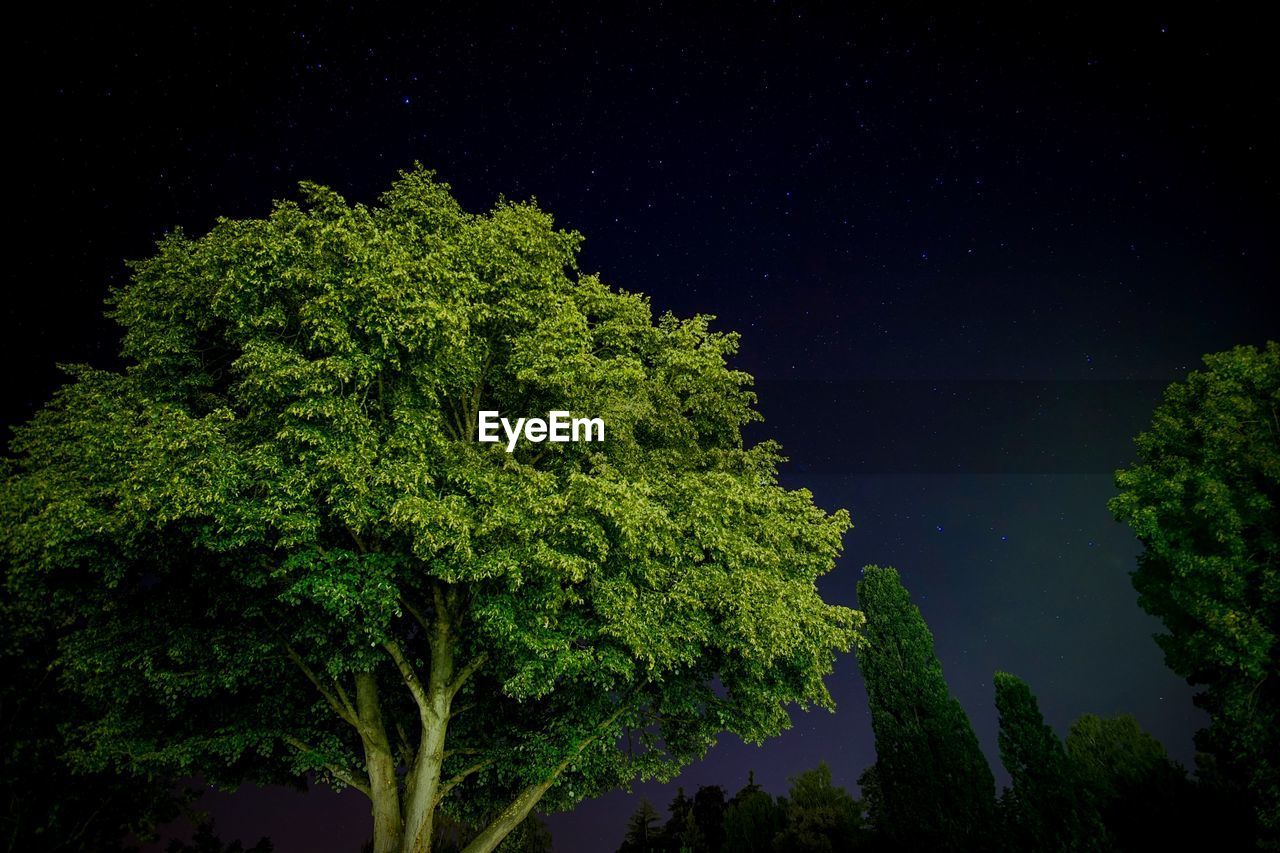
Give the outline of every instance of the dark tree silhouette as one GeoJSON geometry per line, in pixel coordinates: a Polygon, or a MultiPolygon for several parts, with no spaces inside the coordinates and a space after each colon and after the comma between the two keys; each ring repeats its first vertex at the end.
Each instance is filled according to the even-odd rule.
{"type": "Polygon", "coordinates": [[[659,824],[660,817],[657,811],[647,799],[643,799],[629,820],[626,832],[618,853],[654,853],[660,849],[661,828],[659,824]]]}
{"type": "Polygon", "coordinates": [[[774,853],[837,853],[850,850],[858,843],[862,829],[862,809],[857,800],[844,789],[833,785],[831,771],[825,762],[794,777],[784,804],[786,826],[775,838],[774,853]]]}
{"type": "MultiPolygon", "coordinates": [[[[1151,849],[1175,849],[1192,837],[1200,837],[1199,825],[1206,822],[1206,803],[1199,797],[1185,769],[1170,759],[1163,745],[1143,730],[1130,714],[1105,719],[1088,713],[1071,725],[1066,741],[1066,750],[1078,782],[1096,805],[1106,827],[1110,849],[1118,851],[1139,851],[1151,849]]],[[[1213,828],[1221,840],[1224,827],[1218,825],[1213,828]]]]}
{"type": "Polygon", "coordinates": [[[756,783],[752,772],[747,784],[732,797],[725,811],[724,828],[725,835],[724,850],[740,853],[772,853],[774,836],[785,828],[786,820],[785,807],[756,783]]]}
{"type": "Polygon", "coordinates": [[[685,795],[683,787],[678,787],[676,795],[668,806],[668,821],[664,824],[661,836],[661,850],[665,853],[681,853],[681,851],[691,851],[696,840],[696,827],[693,822],[692,807],[692,800],[685,795]]]}
{"type": "Polygon", "coordinates": [[[865,642],[857,645],[857,657],[867,687],[877,751],[875,820],[881,833],[894,843],[910,849],[980,850],[989,840],[994,822],[994,780],[965,712],[948,690],[928,627],[894,569],[868,565],[858,586],[858,599],[866,617],[865,642]]]}
{"type": "Polygon", "coordinates": [[[1098,815],[1087,795],[1078,783],[1061,741],[1045,722],[1030,688],[1021,680],[1008,673],[996,672],[995,693],[1000,722],[999,747],[1002,761],[1012,780],[1012,788],[1006,791],[1001,803],[1008,844],[1015,850],[1091,851],[1105,849],[1105,833],[1098,815]]]}
{"type": "Polygon", "coordinates": [[[239,840],[224,842],[218,837],[212,820],[202,820],[197,825],[190,841],[172,840],[166,847],[166,853],[273,853],[274,847],[269,839],[263,838],[251,847],[245,848],[239,840]]]}
{"type": "Polygon", "coordinates": [[[700,786],[694,798],[692,810],[694,821],[698,828],[700,847],[694,853],[719,853],[724,840],[724,815],[726,807],[724,789],[717,785],[700,786]]]}

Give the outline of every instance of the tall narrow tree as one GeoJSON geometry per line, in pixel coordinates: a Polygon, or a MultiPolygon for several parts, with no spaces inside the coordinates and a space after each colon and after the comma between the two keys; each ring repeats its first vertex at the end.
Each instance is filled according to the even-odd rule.
{"type": "Polygon", "coordinates": [[[947,687],[930,632],[918,608],[912,602],[895,568],[867,566],[858,587],[858,600],[866,618],[865,641],[857,645],[857,656],[868,693],[876,744],[877,830],[899,846],[920,850],[976,850],[988,843],[994,822],[994,780],[968,718],[947,687]]]}
{"type": "Polygon", "coordinates": [[[1006,826],[1006,837],[1011,849],[1081,851],[1104,849],[1104,833],[1099,816],[1089,796],[1077,779],[1062,742],[1044,720],[1035,697],[1025,682],[1008,673],[998,672],[994,676],[996,704],[999,714],[999,747],[1002,761],[1012,780],[1012,788],[1006,791],[1001,803],[1006,826]]]}

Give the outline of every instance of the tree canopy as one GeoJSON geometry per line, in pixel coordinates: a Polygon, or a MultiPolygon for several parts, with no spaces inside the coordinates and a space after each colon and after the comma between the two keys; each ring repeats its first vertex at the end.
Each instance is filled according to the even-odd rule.
{"type": "Polygon", "coordinates": [[[376,853],[427,850],[440,808],[481,829],[466,851],[490,851],[534,808],[557,810],[636,778],[668,778],[726,731],[756,743],[789,725],[788,706],[830,706],[823,678],[857,632],[858,614],[821,600],[814,581],[833,567],[849,517],[817,508],[810,493],[778,486],[776,444],[744,445],[741,428],[756,418],[750,376],[728,367],[738,336],[712,330],[710,317],[654,317],[649,302],[577,269],[578,234],[561,230],[534,203],[500,203],[486,214],[466,213],[429,170],[405,172],[376,205],[350,204],[329,188],[304,183],[301,202],[279,202],[265,219],[221,220],[202,238],[171,233],[110,298],[111,316],[123,327],[122,370],[69,367],[70,381],[14,438],[0,497],[0,533],[12,596],[32,612],[57,614],[62,683],[100,712],[80,730],[80,765],[199,774],[219,784],[298,781],[308,774],[370,797],[376,853]],[[526,416],[562,409],[607,423],[605,442],[502,446],[474,440],[480,409],[526,416]]]}
{"type": "Polygon", "coordinates": [[[1271,341],[1262,349],[1244,346],[1204,357],[1206,370],[1191,372],[1185,382],[1169,385],[1148,429],[1136,438],[1137,462],[1116,474],[1117,495],[1109,504],[1114,516],[1129,525],[1145,547],[1132,578],[1142,607],[1161,619],[1167,632],[1157,638],[1170,668],[1202,688],[1195,701],[1210,713],[1211,725],[1197,740],[1201,750],[1213,753],[1224,778],[1255,804],[1268,844],[1280,847],[1280,622],[1280,344],[1271,341]]]}

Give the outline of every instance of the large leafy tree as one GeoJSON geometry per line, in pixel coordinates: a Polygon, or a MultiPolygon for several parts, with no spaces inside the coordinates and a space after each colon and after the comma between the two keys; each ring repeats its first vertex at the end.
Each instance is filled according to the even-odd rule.
{"type": "Polygon", "coordinates": [[[923,850],[979,850],[989,843],[994,821],[994,780],[966,714],[947,687],[929,628],[892,567],[867,566],[858,585],[858,602],[866,617],[866,642],[858,645],[857,656],[868,694],[877,754],[870,807],[877,831],[900,847],[923,850]]]}
{"type": "Polygon", "coordinates": [[[1280,343],[1270,342],[1262,349],[1244,346],[1204,357],[1206,368],[1167,388],[1149,429],[1136,438],[1138,461],[1115,476],[1119,494],[1109,504],[1116,518],[1129,524],[1145,547],[1132,578],[1142,607],[1162,620],[1167,632],[1157,639],[1171,668],[1202,689],[1195,701],[1209,712],[1211,724],[1198,740],[1199,748],[1213,754],[1224,777],[1254,802],[1268,844],[1280,847],[1280,435],[1280,343]]]}
{"type": "Polygon", "coordinates": [[[1103,826],[1091,797],[1078,779],[1062,742],[1045,721],[1033,693],[1024,681],[1006,672],[997,672],[994,677],[996,705],[999,713],[998,743],[1002,762],[1011,777],[1012,787],[1006,791],[1001,803],[1006,821],[1007,844],[1013,850],[1039,850],[1088,851],[1105,849],[1103,826]]]}
{"type": "Polygon", "coordinates": [[[831,704],[822,679],[855,635],[856,613],[821,600],[814,579],[832,568],[849,518],[817,509],[809,492],[778,487],[774,443],[744,447],[740,429],[755,417],[749,376],[727,367],[738,338],[710,330],[708,317],[654,319],[648,302],[577,271],[578,234],[559,230],[532,204],[501,203],[486,215],[467,214],[427,170],[405,173],[376,206],[352,205],[322,186],[304,185],[303,203],[280,202],[266,219],[220,222],[201,239],[172,233],[110,300],[123,332],[121,371],[72,367],[71,380],[16,436],[0,503],[12,593],[34,611],[57,612],[63,628],[58,662],[64,683],[100,711],[88,727],[82,765],[200,773],[218,783],[295,781],[309,773],[370,797],[375,853],[427,850],[440,809],[481,827],[466,851],[491,851],[534,808],[556,810],[638,777],[665,777],[704,752],[723,730],[756,743],[788,726],[788,707],[831,704]],[[475,441],[478,410],[528,417],[559,409],[605,420],[605,442],[501,445],[475,441]]]}

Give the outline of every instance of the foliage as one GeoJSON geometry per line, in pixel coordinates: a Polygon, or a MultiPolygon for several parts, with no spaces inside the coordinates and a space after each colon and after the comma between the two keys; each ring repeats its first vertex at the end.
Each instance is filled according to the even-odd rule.
{"type": "Polygon", "coordinates": [[[716,853],[721,849],[724,839],[725,792],[719,785],[700,786],[694,797],[691,812],[693,820],[697,828],[697,842],[693,853],[716,853]]]}
{"type": "Polygon", "coordinates": [[[1206,811],[1203,799],[1198,797],[1185,769],[1169,758],[1162,744],[1143,730],[1130,714],[1104,719],[1088,713],[1071,725],[1066,742],[1066,749],[1077,781],[1096,805],[1106,827],[1110,850],[1137,851],[1160,848],[1176,848],[1194,834],[1189,815],[1202,821],[1206,811]]]}
{"type": "Polygon", "coordinates": [[[756,784],[753,772],[749,777],[748,783],[732,797],[724,813],[724,850],[739,853],[769,853],[774,850],[773,838],[786,827],[786,807],[756,784]]]}
{"type": "Polygon", "coordinates": [[[876,745],[874,822],[878,831],[895,844],[911,849],[979,850],[989,841],[994,823],[994,780],[966,714],[948,690],[928,627],[894,569],[868,565],[858,586],[859,603],[866,616],[865,640],[856,650],[868,694],[876,745]]]}
{"type": "Polygon", "coordinates": [[[794,777],[784,806],[785,828],[775,837],[774,853],[835,853],[852,849],[859,842],[862,826],[862,806],[844,789],[833,785],[830,768],[823,762],[815,768],[794,777]]]}
{"type": "Polygon", "coordinates": [[[1092,802],[1077,779],[1062,742],[1044,720],[1035,697],[1026,683],[1009,673],[997,672],[994,677],[996,702],[1000,725],[998,741],[1002,763],[1012,779],[1012,788],[1007,790],[1001,800],[1007,831],[1007,841],[1014,850],[1047,850],[1080,851],[1105,849],[1103,828],[1092,802]]]}
{"type": "Polygon", "coordinates": [[[661,829],[659,825],[660,817],[657,811],[647,799],[643,799],[629,820],[623,842],[619,849],[619,853],[652,853],[660,848],[661,829]]]}
{"type": "Polygon", "coordinates": [[[853,639],[858,614],[823,602],[814,581],[833,566],[849,517],[816,508],[809,492],[778,486],[776,444],[743,445],[741,427],[756,418],[748,375],[728,368],[738,337],[710,329],[710,317],[654,319],[648,302],[576,270],[577,234],[558,230],[534,204],[501,203],[484,216],[462,212],[445,185],[421,168],[402,175],[377,206],[350,205],[329,188],[305,184],[303,203],[280,202],[265,220],[222,220],[201,239],[172,233],[110,299],[123,330],[123,371],[71,367],[71,380],[15,437],[0,500],[0,551],[11,561],[10,588],[28,610],[63,617],[58,664],[63,684],[101,712],[85,726],[79,766],[201,774],[219,783],[299,781],[308,772],[371,797],[375,853],[426,850],[441,809],[465,821],[490,820],[466,850],[489,851],[533,809],[558,810],[637,778],[668,778],[727,731],[757,743],[789,726],[788,707],[831,706],[822,678],[853,639]],[[559,408],[606,421],[604,443],[498,446],[473,441],[480,408],[532,415],[559,408]]]}
{"type": "Polygon", "coordinates": [[[776,799],[756,784],[752,773],[747,784],[725,804],[722,788],[714,785],[700,787],[691,800],[680,788],[669,808],[670,817],[659,834],[651,829],[658,815],[644,800],[630,819],[624,842],[617,853],[659,852],[664,853],[831,853],[850,850],[865,841],[861,805],[847,791],[832,784],[831,770],[824,763],[793,778],[788,796],[776,799]]]}
{"type": "Polygon", "coordinates": [[[0,593],[0,804],[0,837],[7,852],[92,850],[107,853],[137,850],[130,838],[153,841],[157,828],[187,812],[195,792],[185,791],[165,777],[105,771],[86,772],[70,767],[64,755],[75,748],[75,724],[92,718],[88,707],[60,687],[48,664],[56,654],[47,634],[47,625],[32,623],[12,607],[7,597],[0,593]]]}
{"type": "Polygon", "coordinates": [[[1201,750],[1215,754],[1225,780],[1254,802],[1267,844],[1280,846],[1280,594],[1280,344],[1270,341],[1263,350],[1245,346],[1204,357],[1206,369],[1190,373],[1185,382],[1169,385],[1148,429],[1136,438],[1137,463],[1116,473],[1117,496],[1108,504],[1116,518],[1128,524],[1145,547],[1132,578],[1142,607],[1162,620],[1166,633],[1157,638],[1170,668],[1202,688],[1195,701],[1210,714],[1211,725],[1197,740],[1201,750]]]}
{"type": "Polygon", "coordinates": [[[659,849],[667,853],[690,853],[699,841],[697,830],[692,811],[693,801],[685,795],[683,787],[678,787],[676,795],[668,805],[668,818],[662,829],[659,849]]]}

